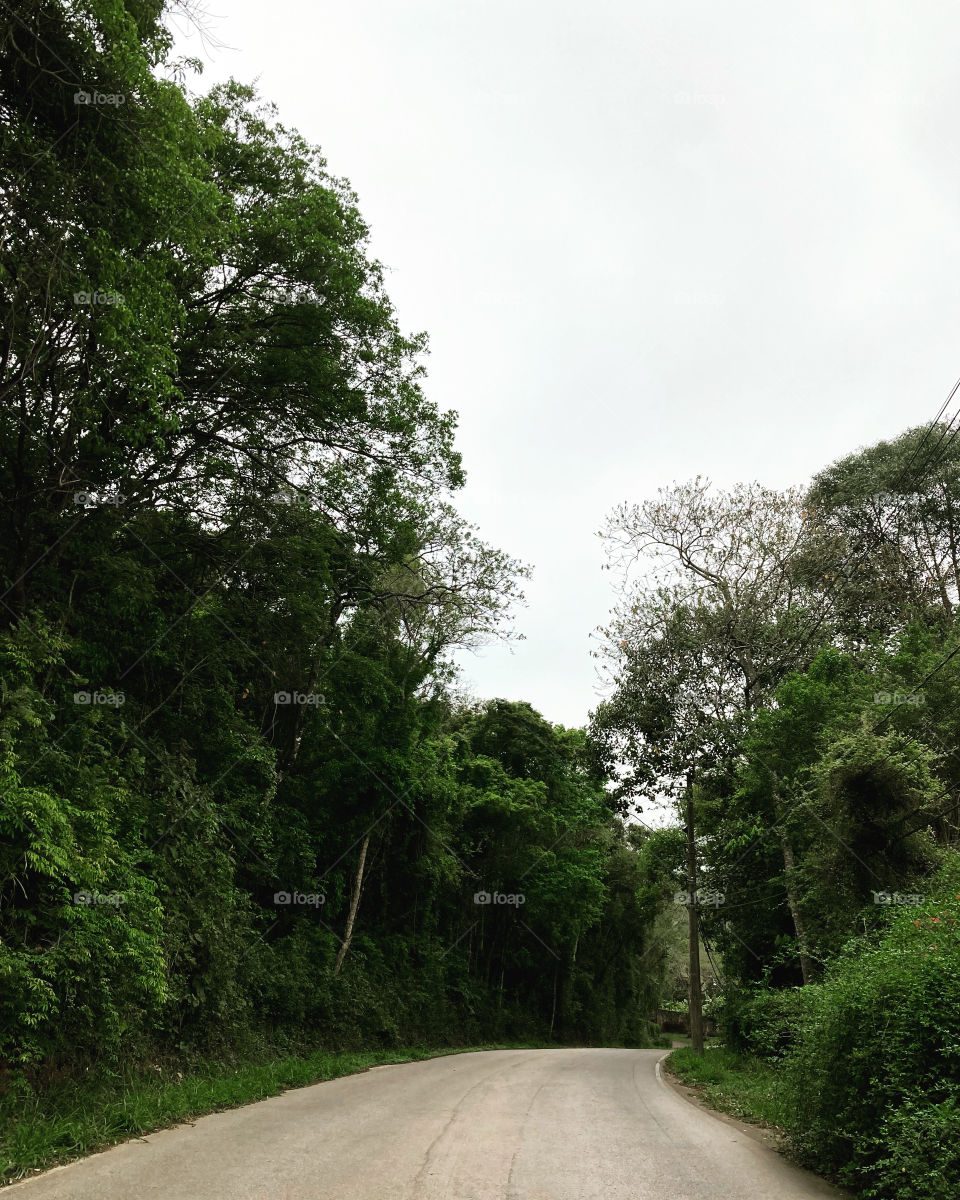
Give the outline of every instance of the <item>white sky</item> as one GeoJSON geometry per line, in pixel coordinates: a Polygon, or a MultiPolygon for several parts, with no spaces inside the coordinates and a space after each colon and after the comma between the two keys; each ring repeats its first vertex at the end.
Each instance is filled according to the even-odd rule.
{"type": "Polygon", "coordinates": [[[178,51],[205,59],[201,88],[233,75],[278,104],[282,120],[322,147],[332,174],[349,178],[372,231],[371,251],[389,267],[388,288],[404,330],[430,333],[428,393],[442,409],[457,409],[468,483],[457,504],[487,539],[536,569],[516,624],[527,640],[462,658],[467,683],[478,696],[528,700],[551,720],[580,725],[598,699],[588,634],[606,619],[613,597],[597,532],[613,505],[701,473],[723,486],[754,479],[774,487],[798,482],[847,451],[932,419],[960,371],[956,266],[960,240],[960,85],[954,59],[960,35],[960,7],[923,0],[814,0],[803,5],[677,0],[487,0],[466,5],[455,0],[205,0],[211,40],[204,46],[181,18],[178,51]]]}

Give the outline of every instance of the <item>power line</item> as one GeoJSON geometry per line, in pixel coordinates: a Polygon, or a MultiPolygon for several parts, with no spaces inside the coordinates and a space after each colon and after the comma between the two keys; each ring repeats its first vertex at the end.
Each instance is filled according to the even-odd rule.
{"type": "MultiPolygon", "coordinates": [[[[906,466],[894,485],[894,492],[899,487],[913,462],[932,430],[940,420],[960,386],[960,378],[958,378],[939,411],[927,429],[906,466]]],[[[945,430],[934,449],[934,453],[942,441],[946,431],[945,430]]]]}

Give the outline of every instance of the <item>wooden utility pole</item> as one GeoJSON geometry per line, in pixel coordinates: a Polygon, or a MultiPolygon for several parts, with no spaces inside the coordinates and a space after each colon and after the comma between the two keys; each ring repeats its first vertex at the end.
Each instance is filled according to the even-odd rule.
{"type": "Polygon", "coordinates": [[[690,768],[687,774],[686,803],[687,877],[688,893],[689,965],[688,1009],[689,1013],[689,1026],[692,1048],[699,1056],[704,1054],[704,1038],[699,943],[699,914],[697,898],[696,850],[693,801],[694,769],[690,768]]]}

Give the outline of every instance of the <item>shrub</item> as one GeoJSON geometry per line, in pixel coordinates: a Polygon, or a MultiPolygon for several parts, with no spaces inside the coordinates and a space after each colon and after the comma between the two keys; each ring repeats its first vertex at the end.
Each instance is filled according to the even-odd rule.
{"type": "Polygon", "coordinates": [[[791,1103],[790,1119],[798,1146],[820,1168],[838,1172],[844,1183],[869,1187],[865,1195],[891,1198],[956,1196],[957,1112],[960,1094],[960,859],[951,858],[929,885],[930,898],[921,905],[891,912],[890,923],[876,944],[852,943],[827,971],[823,985],[811,990],[813,1000],[798,1043],[788,1061],[787,1079],[791,1103]],[[952,1179],[952,1193],[938,1179],[952,1179]]]}
{"type": "Polygon", "coordinates": [[[939,1103],[932,1103],[920,1096],[907,1099],[884,1120],[875,1139],[867,1144],[868,1159],[859,1169],[863,1195],[870,1197],[895,1197],[899,1200],[956,1200],[960,1177],[960,1103],[956,1096],[939,1103]]]}
{"type": "Polygon", "coordinates": [[[757,987],[730,990],[725,996],[719,1009],[720,1029],[725,1045],[734,1052],[775,1062],[785,1057],[797,1042],[804,1017],[811,1006],[813,988],[764,989],[757,987]]]}

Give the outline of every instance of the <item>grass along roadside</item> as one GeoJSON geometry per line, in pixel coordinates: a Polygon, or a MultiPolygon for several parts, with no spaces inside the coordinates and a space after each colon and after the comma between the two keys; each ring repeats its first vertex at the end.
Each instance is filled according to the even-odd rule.
{"type": "Polygon", "coordinates": [[[210,1113],[244,1105],[295,1088],[360,1072],[375,1066],[415,1061],[451,1054],[483,1050],[545,1047],[546,1043],[498,1043],[459,1048],[408,1048],[339,1053],[326,1050],[234,1067],[212,1061],[185,1072],[132,1072],[95,1081],[62,1081],[39,1097],[10,1094],[0,1097],[0,1186],[13,1183],[41,1170],[79,1158],[128,1139],[210,1113]]]}
{"type": "Polygon", "coordinates": [[[694,1088],[707,1105],[749,1123],[761,1125],[783,1132],[786,1122],[782,1082],[775,1067],[759,1059],[743,1057],[723,1047],[707,1048],[702,1058],[688,1048],[675,1049],[665,1060],[664,1067],[681,1082],[694,1088]]]}

